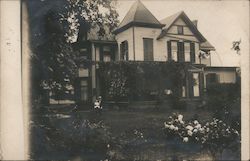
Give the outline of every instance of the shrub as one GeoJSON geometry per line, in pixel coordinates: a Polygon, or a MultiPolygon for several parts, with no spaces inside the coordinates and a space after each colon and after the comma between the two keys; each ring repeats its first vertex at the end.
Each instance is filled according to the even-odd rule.
{"type": "Polygon", "coordinates": [[[174,114],[170,116],[168,121],[164,123],[164,129],[169,137],[178,137],[182,139],[184,143],[193,142],[191,143],[196,143],[202,145],[203,148],[209,150],[214,158],[215,158],[218,153],[221,154],[223,150],[227,148],[232,149],[238,149],[239,147],[240,134],[237,130],[227,125],[227,124],[220,120],[215,118],[214,117],[212,121],[207,122],[203,124],[198,121],[199,120],[188,121],[184,121],[183,119],[183,115],[179,114],[180,115],[174,114]]]}
{"type": "Polygon", "coordinates": [[[236,110],[240,110],[240,101],[239,101],[241,96],[240,93],[240,84],[212,84],[207,87],[207,106],[209,110],[213,111],[215,115],[214,114],[215,117],[220,119],[225,120],[229,117],[229,113],[233,110],[233,108],[239,108],[236,110]],[[232,106],[236,104],[236,107],[234,107],[232,106]]]}

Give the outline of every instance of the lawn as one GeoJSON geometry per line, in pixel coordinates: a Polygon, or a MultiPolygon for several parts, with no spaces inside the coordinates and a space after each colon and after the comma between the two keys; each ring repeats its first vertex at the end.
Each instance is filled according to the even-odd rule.
{"type": "Polygon", "coordinates": [[[32,149],[31,158],[36,159],[72,159],[77,158],[89,160],[99,160],[107,158],[123,159],[128,160],[161,160],[184,159],[209,159],[210,157],[199,145],[188,143],[184,144],[181,140],[167,138],[164,132],[164,123],[172,113],[180,113],[184,116],[184,120],[189,120],[199,116],[199,120],[205,121],[211,119],[213,115],[212,113],[206,110],[193,108],[183,110],[161,108],[157,110],[153,109],[135,110],[126,110],[104,109],[101,115],[95,113],[92,109],[88,110],[80,110],[72,111],[70,107],[65,106],[63,107],[48,107],[54,110],[47,111],[37,114],[33,114],[33,118],[31,122],[32,141],[31,144],[32,149]],[[92,127],[88,129],[82,128],[86,123],[92,125],[92,127]],[[97,130],[92,133],[88,130],[92,129],[97,130]],[[91,137],[87,134],[91,133],[91,137]]]}

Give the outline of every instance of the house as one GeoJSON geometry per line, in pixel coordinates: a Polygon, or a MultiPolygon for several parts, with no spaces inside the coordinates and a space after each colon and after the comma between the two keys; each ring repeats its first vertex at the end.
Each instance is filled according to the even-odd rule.
{"type": "Polygon", "coordinates": [[[98,63],[100,61],[108,62],[113,61],[123,61],[160,62],[173,61],[186,64],[187,68],[186,72],[187,75],[186,80],[182,87],[181,97],[184,97],[188,99],[200,98],[207,86],[207,83],[236,83],[236,67],[211,67],[211,61],[212,51],[216,51],[214,47],[200,32],[197,25],[197,20],[190,20],[188,16],[182,11],[165,18],[159,21],[143,4],[140,0],[137,0],[132,6],[122,21],[114,32],[115,36],[115,40],[95,40],[89,39],[83,29],[79,32],[78,40],[74,45],[75,50],[79,51],[84,58],[94,63],[87,67],[83,63],[79,70],[79,77],[76,81],[75,88],[76,102],[92,102],[100,93],[100,86],[101,84],[97,77],[98,63]]]}

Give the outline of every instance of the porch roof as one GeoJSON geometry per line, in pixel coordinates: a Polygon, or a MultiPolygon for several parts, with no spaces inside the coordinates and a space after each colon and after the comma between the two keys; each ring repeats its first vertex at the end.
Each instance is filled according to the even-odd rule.
{"type": "Polygon", "coordinates": [[[215,51],[215,50],[214,46],[211,45],[209,41],[206,41],[200,44],[200,49],[203,50],[210,50],[215,51]]]}

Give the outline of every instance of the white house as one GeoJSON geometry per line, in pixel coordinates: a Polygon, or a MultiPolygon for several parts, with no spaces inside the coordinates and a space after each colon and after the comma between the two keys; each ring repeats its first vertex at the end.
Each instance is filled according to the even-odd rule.
{"type": "MultiPolygon", "coordinates": [[[[155,61],[159,62],[174,61],[188,64],[188,77],[186,82],[182,88],[182,97],[189,98],[199,98],[202,94],[208,83],[236,83],[236,67],[212,67],[211,62],[210,51],[216,50],[203,35],[199,31],[197,25],[197,20],[190,20],[188,16],[182,11],[167,17],[159,21],[154,16],[143,4],[140,0],[137,0],[131,7],[127,14],[114,32],[115,36],[115,40],[109,41],[105,40],[94,40],[87,37],[88,33],[83,33],[80,31],[86,31],[80,29],[78,40],[74,45],[75,50],[78,50],[81,54],[81,56],[93,62],[106,61],[104,62],[115,61],[155,61]],[[195,80],[195,84],[190,80],[195,80]]],[[[75,90],[76,100],[83,102],[90,102],[94,100],[99,93],[99,89],[101,84],[98,80],[96,72],[98,65],[94,63],[89,67],[84,67],[84,64],[79,70],[79,77],[76,81],[75,90]]]]}

